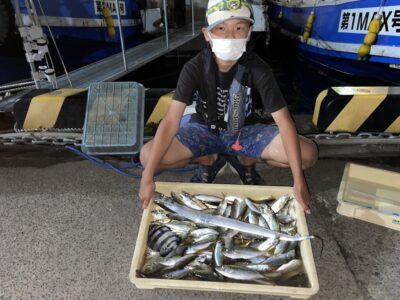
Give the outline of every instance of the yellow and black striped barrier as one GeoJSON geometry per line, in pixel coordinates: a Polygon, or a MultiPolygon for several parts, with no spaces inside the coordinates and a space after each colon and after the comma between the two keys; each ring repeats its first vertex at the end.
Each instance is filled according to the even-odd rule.
{"type": "Polygon", "coordinates": [[[381,132],[400,133],[400,87],[333,87],[321,92],[317,98],[313,116],[313,124],[322,132],[381,132]]]}
{"type": "Polygon", "coordinates": [[[15,103],[13,112],[15,117],[18,129],[47,128],[82,128],[83,126],[86,108],[87,90],[85,89],[65,89],[53,90],[43,89],[41,90],[34,90],[24,95],[15,103]]]}
{"type": "Polygon", "coordinates": [[[154,108],[146,122],[146,124],[154,123],[157,124],[164,118],[168,110],[173,98],[174,91],[171,91],[170,93],[162,95],[158,100],[157,103],[154,108]]]}

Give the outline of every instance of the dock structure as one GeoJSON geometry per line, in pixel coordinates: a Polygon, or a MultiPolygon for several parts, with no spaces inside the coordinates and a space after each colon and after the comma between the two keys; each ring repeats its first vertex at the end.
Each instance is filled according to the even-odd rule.
{"type": "MultiPolygon", "coordinates": [[[[69,78],[74,88],[87,88],[93,82],[113,81],[139,68],[155,59],[160,57],[194,39],[201,33],[200,29],[203,23],[199,22],[193,25],[189,24],[174,31],[170,30],[167,40],[165,35],[155,38],[147,42],[134,47],[125,51],[126,65],[126,69],[124,62],[124,53],[122,52],[75,70],[69,73],[69,78]]],[[[65,74],[57,78],[58,88],[62,88],[71,87],[65,74]]],[[[41,88],[51,88],[51,83],[42,83],[41,88]]]]}

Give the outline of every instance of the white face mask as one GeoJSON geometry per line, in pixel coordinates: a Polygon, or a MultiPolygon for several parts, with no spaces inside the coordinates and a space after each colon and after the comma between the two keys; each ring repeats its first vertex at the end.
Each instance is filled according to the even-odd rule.
{"type": "Polygon", "coordinates": [[[216,56],[222,60],[228,61],[232,61],[237,60],[241,57],[246,50],[246,45],[248,40],[250,36],[251,31],[249,31],[248,37],[244,39],[214,39],[211,37],[211,33],[207,30],[210,40],[211,40],[212,52],[214,52],[216,56]]]}

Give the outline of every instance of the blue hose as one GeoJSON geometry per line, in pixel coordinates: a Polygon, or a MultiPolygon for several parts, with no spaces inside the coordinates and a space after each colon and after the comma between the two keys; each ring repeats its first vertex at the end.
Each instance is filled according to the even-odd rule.
{"type": "MultiPolygon", "coordinates": [[[[127,176],[131,178],[137,179],[141,179],[142,176],[140,175],[133,174],[123,170],[123,169],[134,168],[140,169],[144,169],[142,164],[138,162],[134,162],[132,157],[132,162],[128,164],[118,167],[110,163],[88,154],[86,154],[81,151],[70,146],[64,146],[67,150],[88,160],[100,167],[111,170],[121,175],[127,176]]],[[[198,166],[193,166],[191,167],[171,169],[166,171],[177,172],[186,172],[195,170],[198,166]]],[[[159,172],[154,175],[157,176],[162,172],[159,172]]]]}

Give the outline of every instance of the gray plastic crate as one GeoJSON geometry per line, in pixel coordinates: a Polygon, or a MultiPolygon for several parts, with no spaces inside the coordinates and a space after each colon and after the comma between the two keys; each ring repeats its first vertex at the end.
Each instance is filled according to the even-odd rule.
{"type": "Polygon", "coordinates": [[[140,83],[132,82],[101,82],[97,83],[92,83],[89,88],[82,144],[82,152],[93,155],[109,155],[132,154],[137,153],[140,149],[143,143],[144,117],[144,88],[140,83]]]}

